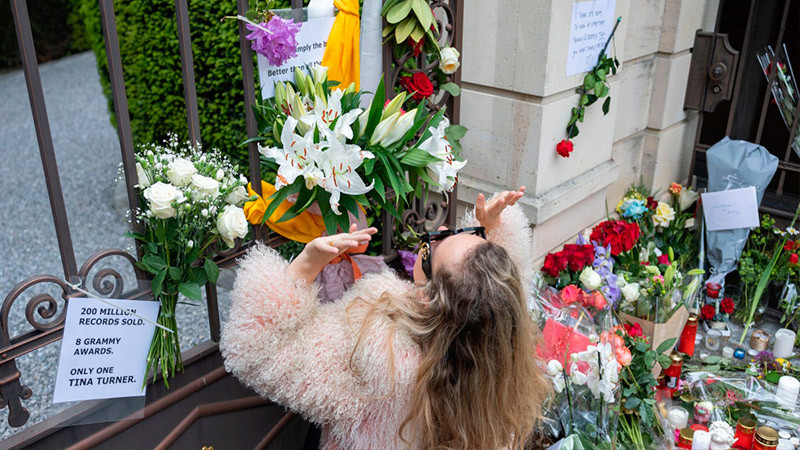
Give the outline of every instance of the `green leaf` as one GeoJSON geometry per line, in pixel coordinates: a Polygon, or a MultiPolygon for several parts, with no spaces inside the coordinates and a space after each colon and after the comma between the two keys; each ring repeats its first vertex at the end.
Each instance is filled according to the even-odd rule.
{"type": "Polygon", "coordinates": [[[172,266],[168,268],[168,273],[170,278],[174,281],[179,281],[182,276],[182,272],[176,267],[172,267],[172,266]]]}
{"type": "Polygon", "coordinates": [[[381,77],[370,107],[367,124],[364,135],[368,138],[371,136],[380,120],[383,110],[383,106],[385,102],[385,88],[383,80],[383,77],[381,77]]]}
{"type": "Polygon", "coordinates": [[[609,97],[607,97],[602,106],[602,110],[604,115],[605,115],[609,112],[610,102],[611,98],[609,97]]]}
{"type": "Polygon", "coordinates": [[[412,0],[412,9],[414,10],[415,14],[418,19],[422,29],[429,29],[434,19],[431,9],[427,1],[423,0],[412,0]]]}
{"type": "Polygon", "coordinates": [[[421,24],[417,23],[410,34],[409,38],[415,42],[419,42],[424,36],[425,35],[424,30],[420,25],[421,24]]]}
{"type": "Polygon", "coordinates": [[[584,106],[588,104],[589,99],[587,95],[586,94],[582,94],[580,97],[579,104],[580,105],[584,106]]]}
{"type": "Polygon", "coordinates": [[[388,0],[382,5],[381,15],[384,16],[388,13],[388,11],[398,3],[406,0],[388,0]]]}
{"type": "Polygon", "coordinates": [[[365,175],[369,176],[372,172],[375,164],[376,159],[375,158],[371,158],[366,160],[363,165],[365,171],[365,175]]]}
{"type": "Polygon", "coordinates": [[[191,281],[192,281],[200,285],[205,285],[208,280],[206,273],[203,267],[191,267],[191,281]]]}
{"type": "Polygon", "coordinates": [[[599,80],[606,81],[606,71],[603,69],[601,68],[596,71],[596,75],[599,80]]]}
{"type": "Polygon", "coordinates": [[[584,89],[587,91],[591,90],[596,87],[595,86],[597,82],[597,80],[594,74],[590,72],[588,73],[587,73],[584,79],[584,89]]]}
{"type": "Polygon", "coordinates": [[[449,93],[455,97],[459,96],[461,93],[461,89],[459,85],[455,83],[451,82],[447,82],[440,86],[440,89],[445,91],[449,93]]]}
{"type": "MultiPolygon", "coordinates": [[[[340,203],[343,208],[347,211],[358,217],[360,212],[357,203],[353,197],[349,195],[340,195],[340,203]]],[[[344,233],[349,231],[349,223],[342,229],[344,233]]]]}
{"type": "Polygon", "coordinates": [[[467,128],[459,124],[449,125],[445,131],[448,139],[452,139],[458,141],[463,138],[466,134],[468,130],[467,128]]]}
{"type": "Polygon", "coordinates": [[[258,20],[258,13],[254,10],[249,10],[243,15],[249,20],[255,22],[258,20]]]}
{"type": "Polygon", "coordinates": [[[661,354],[656,358],[657,361],[661,366],[663,368],[669,367],[671,365],[671,361],[669,357],[665,355],[661,354]]]}
{"type": "Polygon", "coordinates": [[[575,137],[579,134],[579,129],[577,125],[573,125],[570,130],[569,134],[568,139],[571,139],[575,137]]]}
{"type": "Polygon", "coordinates": [[[206,258],[204,262],[204,269],[208,280],[212,283],[216,284],[219,274],[219,268],[215,262],[209,258],[206,258]]]}
{"type": "Polygon", "coordinates": [[[166,270],[160,270],[154,277],[152,281],[152,290],[154,297],[158,298],[162,291],[164,280],[166,276],[166,270]]]}
{"type": "Polygon", "coordinates": [[[440,159],[423,150],[416,148],[412,148],[400,158],[400,162],[411,167],[424,167],[431,163],[442,161],[440,159]]]}
{"type": "Polygon", "coordinates": [[[316,198],[316,193],[317,187],[311,190],[304,188],[301,189],[294,204],[280,217],[277,223],[283,222],[291,219],[302,213],[304,211],[313,203],[316,198]]]}
{"type": "Polygon", "coordinates": [[[413,30],[417,23],[413,17],[408,17],[397,26],[395,30],[395,36],[397,44],[401,44],[405,42],[413,30]]]}
{"type": "Polygon", "coordinates": [[[201,292],[200,285],[196,283],[181,283],[178,287],[179,292],[185,296],[190,299],[198,301],[202,300],[202,296],[201,292]]]}
{"type": "Polygon", "coordinates": [[[659,354],[663,354],[674,346],[676,341],[676,338],[671,338],[664,341],[657,347],[656,352],[659,354]]]}
{"type": "Polygon", "coordinates": [[[624,407],[628,409],[635,409],[640,405],[641,401],[642,400],[638,397],[633,396],[626,398],[625,402],[624,407]]]}
{"type": "Polygon", "coordinates": [[[269,219],[278,207],[288,196],[299,192],[304,185],[304,181],[302,177],[298,177],[292,185],[282,187],[274,194],[267,199],[271,202],[265,212],[263,221],[265,222],[269,219]]]}
{"type": "Polygon", "coordinates": [[[386,202],[385,193],[385,187],[381,178],[379,177],[375,177],[374,182],[374,190],[377,192],[381,199],[384,203],[386,202]]]}
{"type": "Polygon", "coordinates": [[[599,82],[595,84],[593,89],[594,95],[598,97],[599,98],[603,96],[603,92],[605,87],[605,83],[599,82]]]}
{"type": "Polygon", "coordinates": [[[412,6],[414,0],[402,0],[389,10],[386,15],[387,22],[391,24],[396,24],[400,22],[406,18],[411,10],[412,6]]]}
{"type": "Polygon", "coordinates": [[[151,268],[157,271],[163,270],[166,266],[166,262],[160,256],[154,255],[148,255],[143,258],[144,263],[151,268]]]}
{"type": "Polygon", "coordinates": [[[431,136],[429,128],[437,128],[445,112],[444,107],[432,117],[428,124],[428,129],[427,127],[418,141],[417,140],[417,145],[423,143],[427,138],[431,136]]]}
{"type": "Polygon", "coordinates": [[[587,94],[588,100],[586,106],[588,106],[594,103],[598,100],[598,97],[593,94],[587,94]]]}

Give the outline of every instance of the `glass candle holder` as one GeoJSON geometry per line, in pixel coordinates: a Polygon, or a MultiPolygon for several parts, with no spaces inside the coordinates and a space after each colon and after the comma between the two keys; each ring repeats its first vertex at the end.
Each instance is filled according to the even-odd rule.
{"type": "Polygon", "coordinates": [[[743,417],[738,420],[735,433],[735,439],[734,448],[750,450],[752,446],[753,442],[756,423],[753,419],[743,417]]]}

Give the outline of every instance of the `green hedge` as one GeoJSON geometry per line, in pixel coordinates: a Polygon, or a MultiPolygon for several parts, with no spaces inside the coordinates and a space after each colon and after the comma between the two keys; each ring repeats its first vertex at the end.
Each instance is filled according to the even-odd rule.
{"type": "MultiPolygon", "coordinates": [[[[28,3],[28,12],[38,60],[43,62],[59,58],[67,55],[89,49],[88,42],[84,28],[78,12],[81,0],[42,0],[28,3]]],[[[16,36],[16,31],[13,24],[10,4],[9,0],[2,0],[0,4],[0,69],[16,68],[21,64],[16,36]]]]}
{"type": "MultiPolygon", "coordinates": [[[[114,2],[134,143],[160,141],[171,131],[183,138],[187,138],[186,116],[174,0],[135,0],[114,2]]],[[[221,17],[236,14],[236,2],[232,0],[188,0],[189,14],[201,134],[204,146],[219,148],[241,162],[242,170],[246,172],[247,150],[238,146],[246,137],[238,31],[237,23],[231,19],[221,23],[221,17]]],[[[81,11],[92,46],[96,54],[101,82],[113,116],[113,107],[97,0],[82,0],[81,11]]]]}

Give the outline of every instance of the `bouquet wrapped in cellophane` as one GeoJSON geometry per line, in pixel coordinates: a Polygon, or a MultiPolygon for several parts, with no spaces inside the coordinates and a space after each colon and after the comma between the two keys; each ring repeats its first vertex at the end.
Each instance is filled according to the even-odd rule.
{"type": "Polygon", "coordinates": [[[422,197],[429,186],[443,193],[453,189],[459,171],[467,163],[458,159],[459,141],[466,131],[465,127],[450,124],[443,108],[431,116],[424,101],[414,110],[404,111],[400,108],[405,100],[405,92],[388,102],[381,82],[368,109],[359,108],[364,92],[356,91],[352,84],[345,89],[335,89],[336,82],[328,81],[326,67],[317,66],[311,69],[312,76],[296,69],[294,82],[277,82],[275,88],[275,97],[266,100],[256,107],[261,136],[254,138],[267,165],[276,171],[275,186],[277,190],[264,214],[265,220],[269,219],[280,203],[290,197],[294,203],[277,221],[284,221],[297,216],[313,204],[318,205],[328,233],[333,234],[339,226],[346,231],[349,219],[344,210],[358,217],[359,205],[366,208],[371,202],[399,217],[398,211],[407,206],[412,196],[422,197]]]}

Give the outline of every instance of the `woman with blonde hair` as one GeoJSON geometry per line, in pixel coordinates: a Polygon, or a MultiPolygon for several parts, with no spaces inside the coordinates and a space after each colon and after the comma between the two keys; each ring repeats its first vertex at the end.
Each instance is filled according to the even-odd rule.
{"type": "Polygon", "coordinates": [[[220,345],[227,369],[258,393],[297,412],[322,427],[322,449],[481,449],[522,448],[541,416],[541,408],[551,390],[534,358],[537,332],[525,305],[533,272],[529,224],[517,203],[525,188],[499,194],[487,201],[479,194],[474,212],[465,217],[462,229],[449,230],[444,227],[424,237],[414,269],[414,283],[400,279],[391,271],[364,276],[337,301],[325,304],[318,302],[316,277],[327,263],[348,249],[369,241],[374,228],[327,236],[312,241],[290,264],[273,250],[258,245],[241,261],[232,295],[233,303],[220,345]]]}

